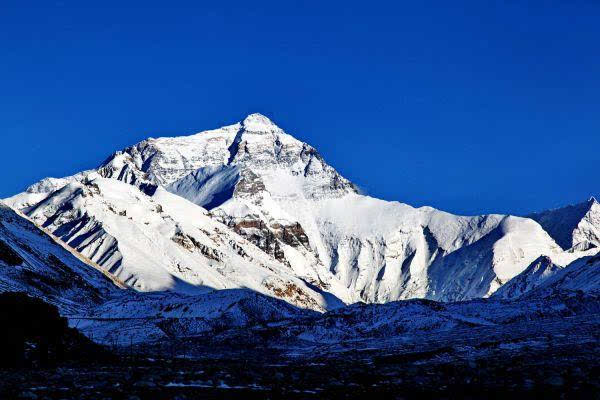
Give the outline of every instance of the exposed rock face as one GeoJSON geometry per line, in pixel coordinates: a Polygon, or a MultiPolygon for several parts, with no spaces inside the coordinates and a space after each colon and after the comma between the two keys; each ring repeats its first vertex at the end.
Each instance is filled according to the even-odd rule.
{"type": "Polygon", "coordinates": [[[171,238],[174,242],[182,246],[188,250],[192,252],[197,251],[204,256],[212,260],[217,261],[222,261],[225,256],[217,250],[201,243],[193,237],[182,233],[178,232],[171,238]]]}
{"type": "Polygon", "coordinates": [[[305,251],[311,251],[308,237],[298,222],[285,225],[279,222],[274,222],[270,225],[266,223],[257,215],[248,215],[242,218],[235,218],[221,213],[215,215],[216,219],[228,226],[235,232],[255,245],[268,254],[272,255],[275,259],[287,265],[289,265],[284,252],[282,248],[282,244],[296,248],[301,248],[305,251]]]}
{"type": "Polygon", "coordinates": [[[275,233],[275,237],[283,242],[288,245],[295,247],[303,246],[308,250],[310,248],[308,236],[299,223],[296,222],[288,225],[284,225],[277,223],[271,226],[275,233]]]}

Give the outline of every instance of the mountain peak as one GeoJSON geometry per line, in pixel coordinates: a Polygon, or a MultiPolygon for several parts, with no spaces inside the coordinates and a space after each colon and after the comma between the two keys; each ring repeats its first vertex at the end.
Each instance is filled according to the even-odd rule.
{"type": "Polygon", "coordinates": [[[600,240],[598,213],[597,201],[593,196],[588,201],[542,212],[531,214],[528,217],[538,222],[563,249],[577,248],[581,250],[581,246],[587,247],[591,243],[598,244],[600,240]]]}
{"type": "Polygon", "coordinates": [[[277,125],[272,122],[269,118],[259,113],[254,113],[248,115],[241,123],[245,130],[251,132],[270,132],[281,129],[277,125]]]}

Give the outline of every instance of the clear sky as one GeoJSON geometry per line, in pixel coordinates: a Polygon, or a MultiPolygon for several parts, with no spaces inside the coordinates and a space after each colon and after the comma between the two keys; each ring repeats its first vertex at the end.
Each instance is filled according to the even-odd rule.
{"type": "Polygon", "coordinates": [[[600,193],[600,5],[599,1],[396,1],[392,2],[188,1],[3,1],[0,5],[0,128],[2,143],[0,162],[0,197],[11,195],[44,176],[63,176],[96,166],[114,151],[148,137],[189,134],[238,121],[248,113],[259,112],[270,117],[284,129],[316,147],[330,164],[373,196],[416,205],[429,205],[456,213],[523,213],[581,201],[600,193]]]}

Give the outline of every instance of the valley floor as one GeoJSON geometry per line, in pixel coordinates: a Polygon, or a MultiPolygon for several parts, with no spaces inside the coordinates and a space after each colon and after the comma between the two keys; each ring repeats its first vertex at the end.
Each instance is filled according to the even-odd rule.
{"type": "Polygon", "coordinates": [[[508,396],[536,398],[600,398],[600,315],[588,315],[511,324],[422,334],[396,338],[347,342],[328,346],[301,345],[287,346],[282,342],[267,344],[238,342],[237,348],[232,343],[210,344],[203,340],[189,340],[161,348],[119,348],[120,363],[71,363],[56,369],[38,370],[0,370],[0,398],[138,399],[251,398],[361,398],[379,396],[387,398],[504,398],[508,396]]]}

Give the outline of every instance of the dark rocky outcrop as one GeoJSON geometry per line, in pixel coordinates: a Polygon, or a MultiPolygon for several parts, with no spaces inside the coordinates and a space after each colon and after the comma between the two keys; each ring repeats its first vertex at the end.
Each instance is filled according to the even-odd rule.
{"type": "Polygon", "coordinates": [[[21,265],[24,260],[7,244],[4,241],[0,240],[0,261],[4,262],[9,266],[14,266],[21,265]]]}
{"type": "Polygon", "coordinates": [[[0,294],[0,355],[0,367],[41,367],[52,366],[68,360],[83,360],[106,359],[108,352],[100,346],[93,343],[75,329],[68,327],[66,318],[60,316],[57,307],[21,292],[6,292],[0,294]]]}

